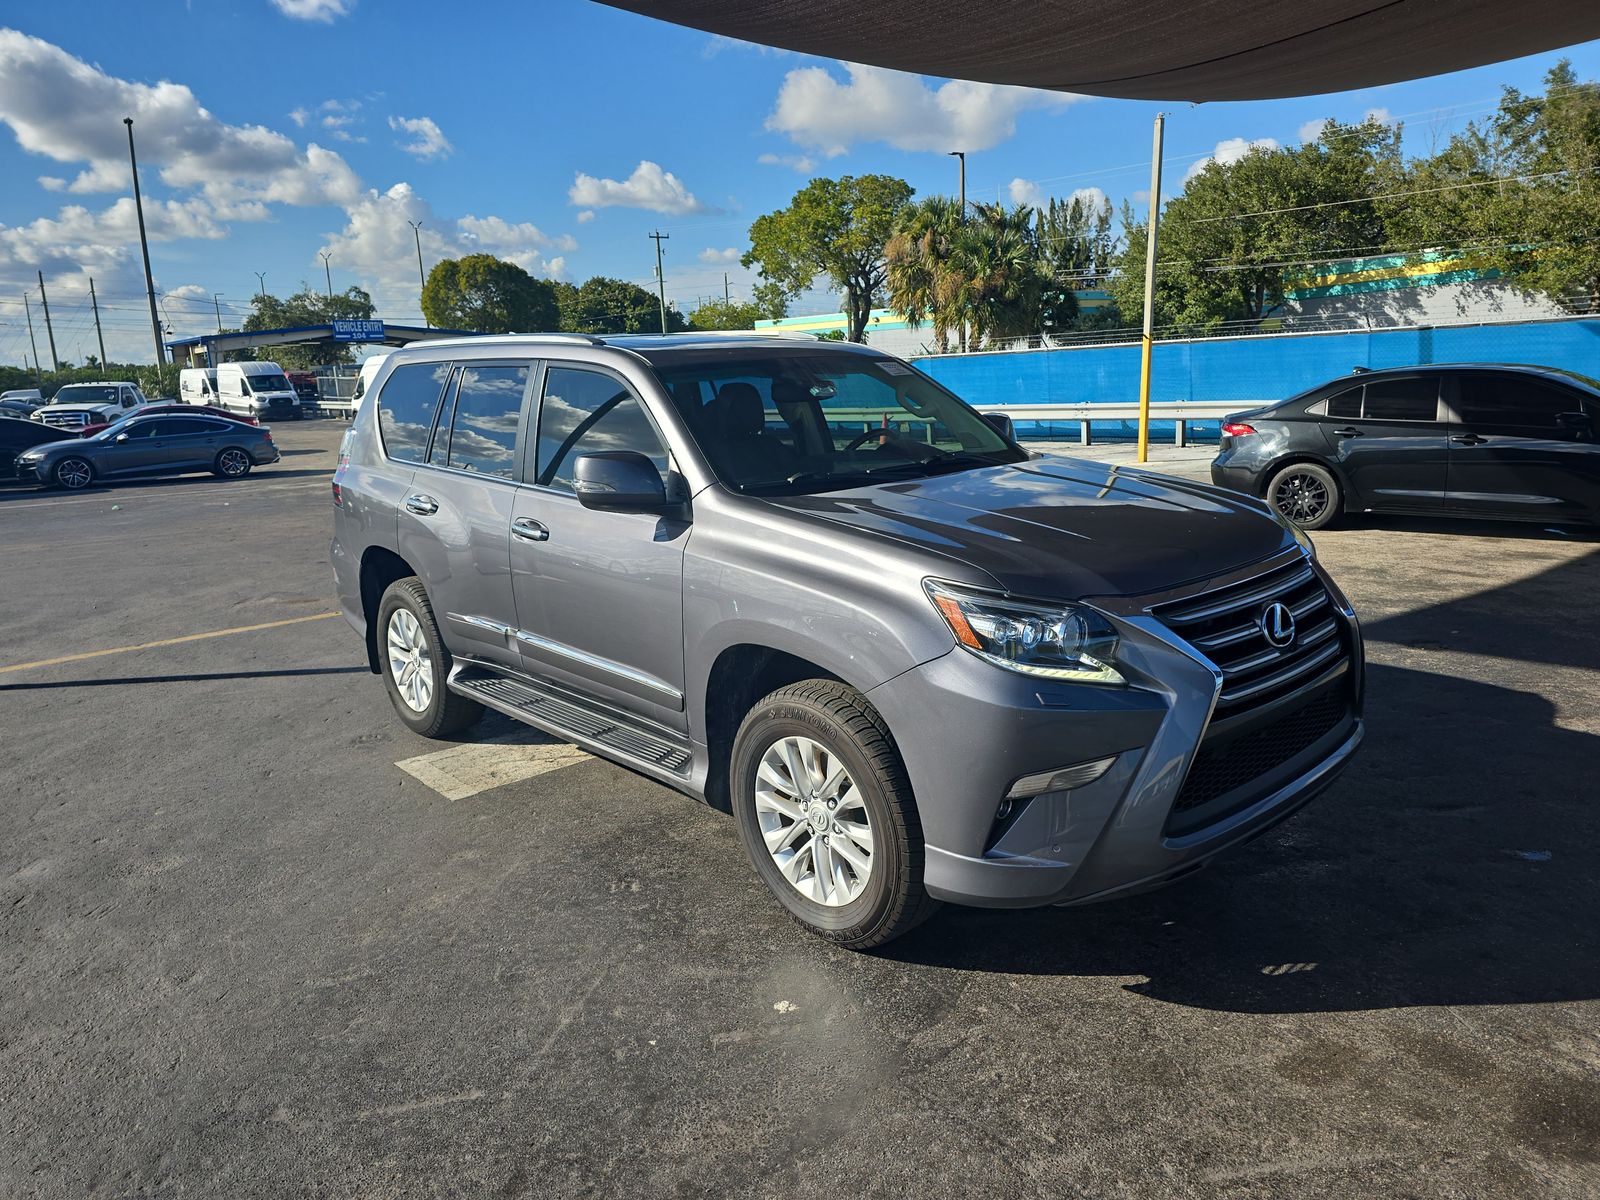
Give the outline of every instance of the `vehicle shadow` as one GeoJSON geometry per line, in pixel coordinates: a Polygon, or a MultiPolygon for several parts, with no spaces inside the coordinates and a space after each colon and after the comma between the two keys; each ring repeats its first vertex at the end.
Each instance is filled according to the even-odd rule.
{"type": "Polygon", "coordinates": [[[296,668],[267,671],[245,671],[154,675],[127,677],[78,679],[37,682],[0,683],[0,692],[35,691],[215,681],[369,673],[367,666],[350,666],[310,668],[296,668]]]}
{"type": "MultiPolygon", "coordinates": [[[[1447,535],[1462,537],[1504,539],[1521,541],[1600,542],[1600,527],[1556,522],[1531,522],[1469,518],[1415,516],[1383,513],[1351,513],[1343,516],[1329,531],[1335,534],[1349,530],[1365,530],[1447,535]]],[[[1321,535],[1313,532],[1313,540],[1321,535]]]]}
{"type": "Polygon", "coordinates": [[[0,482],[0,503],[28,498],[51,497],[61,498],[98,495],[135,494],[142,492],[214,487],[233,487],[248,489],[254,481],[315,477],[330,478],[334,469],[331,465],[324,469],[311,468],[283,469],[270,465],[255,468],[251,474],[241,479],[224,479],[213,475],[199,474],[119,480],[91,485],[71,492],[58,488],[42,488],[35,484],[20,484],[10,481],[0,482]]]}
{"type": "Polygon", "coordinates": [[[1600,924],[1593,919],[1600,886],[1600,806],[1594,805],[1593,765],[1600,753],[1600,737],[1559,725],[1552,701],[1530,692],[1389,666],[1370,670],[1367,743],[1341,782],[1280,829],[1171,888],[1103,906],[1006,912],[953,908],[883,952],[891,959],[972,971],[1145,977],[1127,990],[1172,1003],[1213,1010],[1262,1013],[1368,1010],[1406,1006],[1529,1003],[1600,998],[1600,924]]]}

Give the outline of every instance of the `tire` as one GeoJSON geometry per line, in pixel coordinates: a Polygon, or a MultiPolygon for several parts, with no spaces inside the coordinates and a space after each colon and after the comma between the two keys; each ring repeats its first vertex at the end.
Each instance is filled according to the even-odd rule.
{"type": "Polygon", "coordinates": [[[80,490],[90,485],[94,479],[94,470],[92,464],[80,457],[69,457],[58,461],[52,471],[52,476],[56,484],[66,490],[80,490]]]}
{"type": "Polygon", "coordinates": [[[918,812],[902,760],[882,719],[859,692],[839,682],[814,679],[784,687],[763,698],[746,716],[734,740],[730,773],[734,814],[753,867],[784,908],[806,929],[847,949],[864,950],[883,945],[919,925],[939,907],[923,888],[925,850],[918,812]],[[817,763],[830,774],[843,767],[848,779],[828,795],[825,787],[795,788],[795,772],[772,763],[787,761],[787,748],[816,747],[822,755],[800,760],[813,785],[817,763]],[[794,820],[771,806],[785,803],[804,812],[794,820]],[[860,837],[864,823],[871,850],[864,854],[860,837]],[[788,844],[769,851],[769,838],[788,844]],[[865,877],[852,863],[867,863],[865,877]],[[829,871],[817,871],[818,855],[829,871]]]}
{"type": "Polygon", "coordinates": [[[1330,471],[1314,463],[1293,463],[1276,473],[1268,485],[1266,498],[1276,511],[1302,529],[1312,531],[1327,527],[1339,517],[1342,511],[1342,495],[1339,483],[1330,471]]]}
{"type": "Polygon", "coordinates": [[[220,477],[232,479],[242,478],[249,474],[253,464],[248,452],[238,447],[228,447],[220,451],[214,460],[213,473],[220,477]]]}
{"type": "Polygon", "coordinates": [[[413,576],[396,581],[387,588],[378,605],[376,632],[381,670],[389,696],[400,719],[413,731],[430,738],[443,738],[459,732],[476,723],[486,711],[482,705],[448,690],[446,683],[452,660],[442,641],[429,599],[419,579],[413,576]],[[402,684],[396,676],[395,662],[406,656],[398,653],[396,637],[416,643],[420,651],[410,657],[419,669],[402,684]]]}

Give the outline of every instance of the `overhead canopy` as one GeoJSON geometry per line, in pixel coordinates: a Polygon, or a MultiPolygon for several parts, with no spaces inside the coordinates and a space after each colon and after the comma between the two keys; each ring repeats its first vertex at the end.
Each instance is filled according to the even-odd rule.
{"type": "Polygon", "coordinates": [[[1600,0],[1319,0],[1315,4],[1282,0],[1021,0],[901,0],[876,4],[841,0],[603,0],[613,6],[738,39],[861,63],[938,76],[1114,97],[1198,101],[1261,99],[1340,91],[1451,72],[1600,38],[1600,0]]]}

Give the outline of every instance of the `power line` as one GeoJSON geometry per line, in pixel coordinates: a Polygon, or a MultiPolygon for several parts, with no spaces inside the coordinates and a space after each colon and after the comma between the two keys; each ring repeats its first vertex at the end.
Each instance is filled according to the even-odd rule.
{"type": "Polygon", "coordinates": [[[1491,186],[1502,183],[1523,181],[1528,182],[1577,174],[1594,174],[1594,168],[1587,171],[1564,170],[1537,174],[1512,175],[1429,188],[1377,193],[1349,199],[1328,201],[1305,205],[1230,214],[1194,219],[1192,224],[1206,224],[1235,219],[1308,211],[1384,200],[1434,194],[1464,189],[1491,186]]]}

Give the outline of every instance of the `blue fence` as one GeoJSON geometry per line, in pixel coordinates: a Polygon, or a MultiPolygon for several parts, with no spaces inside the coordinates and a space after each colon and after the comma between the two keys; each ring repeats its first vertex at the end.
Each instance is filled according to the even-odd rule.
{"type": "MultiPolygon", "coordinates": [[[[1279,400],[1363,366],[1373,369],[1443,362],[1504,362],[1553,366],[1600,378],[1600,318],[1423,327],[1352,333],[1287,334],[1158,342],[1153,351],[1152,401],[1238,400],[1241,408],[1279,400]]],[[[917,359],[917,366],[975,405],[1137,401],[1140,351],[1137,343],[1063,349],[936,356],[917,359]]],[[[1034,422],[1018,425],[1022,436],[1076,439],[1077,424],[1034,422]]],[[[1132,422],[1110,421],[1093,426],[1096,438],[1133,437],[1132,422]]],[[[1199,436],[1216,436],[1216,422],[1200,422],[1190,428],[1199,436]]],[[[1156,436],[1170,435],[1170,422],[1159,422],[1153,431],[1156,436]]]]}

